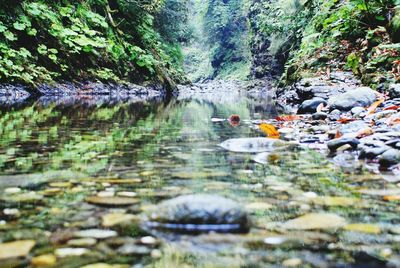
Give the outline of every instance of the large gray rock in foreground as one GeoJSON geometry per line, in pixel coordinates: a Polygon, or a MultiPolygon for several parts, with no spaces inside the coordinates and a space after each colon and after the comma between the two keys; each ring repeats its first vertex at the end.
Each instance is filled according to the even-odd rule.
{"type": "Polygon", "coordinates": [[[156,208],[147,215],[144,221],[144,227],[152,229],[159,229],[181,233],[184,232],[219,232],[242,233],[248,232],[250,227],[250,220],[248,215],[239,204],[232,200],[218,196],[206,194],[195,194],[182,196],[160,203],[156,208]]]}
{"type": "Polygon", "coordinates": [[[331,109],[338,109],[343,111],[347,111],[353,108],[358,106],[365,107],[371,105],[377,98],[375,91],[368,87],[360,87],[353,90],[349,90],[348,92],[331,97],[328,101],[328,103],[331,107],[331,109]]]}

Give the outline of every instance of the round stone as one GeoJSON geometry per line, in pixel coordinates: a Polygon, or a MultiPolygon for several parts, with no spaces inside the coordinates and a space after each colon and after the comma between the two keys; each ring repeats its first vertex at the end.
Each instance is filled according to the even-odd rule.
{"type": "Polygon", "coordinates": [[[232,233],[245,233],[249,231],[250,225],[250,220],[248,214],[239,204],[232,200],[218,196],[206,194],[195,194],[182,196],[162,202],[152,211],[147,215],[144,221],[144,226],[149,229],[160,229],[183,233],[219,232],[232,233]]]}

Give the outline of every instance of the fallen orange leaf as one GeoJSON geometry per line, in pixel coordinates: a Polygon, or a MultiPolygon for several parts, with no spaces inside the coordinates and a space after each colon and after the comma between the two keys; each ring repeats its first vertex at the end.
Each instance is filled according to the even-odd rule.
{"type": "Polygon", "coordinates": [[[335,139],[337,139],[343,136],[343,135],[338,129],[335,135],[335,139]]]}
{"type": "Polygon", "coordinates": [[[260,130],[268,137],[273,138],[279,138],[280,136],[279,132],[277,130],[274,125],[268,124],[263,123],[259,125],[260,130]]]}
{"type": "Polygon", "coordinates": [[[383,200],[384,199],[386,201],[400,201],[400,196],[384,196],[383,200]]]}
{"type": "Polygon", "coordinates": [[[391,105],[393,106],[389,106],[385,108],[383,109],[385,110],[398,110],[400,107],[400,106],[396,105],[391,105]]]}
{"type": "Polygon", "coordinates": [[[385,99],[382,96],[378,101],[374,102],[368,109],[367,112],[368,116],[369,114],[373,114],[376,111],[377,107],[383,103],[385,99]]]}
{"type": "Polygon", "coordinates": [[[374,131],[373,130],[372,128],[368,127],[363,129],[362,129],[357,132],[356,135],[357,138],[361,138],[372,135],[374,131]]]}
{"type": "Polygon", "coordinates": [[[340,123],[343,124],[344,124],[357,120],[354,118],[341,117],[341,118],[336,121],[340,123]]]}
{"type": "Polygon", "coordinates": [[[389,125],[393,125],[398,124],[400,123],[400,119],[399,115],[395,114],[396,115],[393,115],[387,119],[386,124],[389,125]]]}
{"type": "Polygon", "coordinates": [[[290,121],[301,120],[302,118],[301,116],[295,115],[285,115],[283,116],[277,116],[275,119],[278,121],[290,121]]]}

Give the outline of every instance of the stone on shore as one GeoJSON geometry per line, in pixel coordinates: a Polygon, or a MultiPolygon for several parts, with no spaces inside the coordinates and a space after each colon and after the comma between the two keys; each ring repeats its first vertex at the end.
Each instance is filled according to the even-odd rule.
{"type": "Polygon", "coordinates": [[[308,100],[306,100],[300,105],[297,113],[300,114],[314,113],[317,111],[317,107],[322,103],[325,105],[327,105],[327,101],[322,98],[316,97],[315,98],[308,100]]]}
{"type": "Polygon", "coordinates": [[[360,87],[353,90],[350,90],[345,93],[333,96],[327,101],[331,109],[338,109],[342,111],[348,111],[354,108],[359,106],[364,107],[370,106],[377,98],[375,91],[368,87],[360,87]]]}

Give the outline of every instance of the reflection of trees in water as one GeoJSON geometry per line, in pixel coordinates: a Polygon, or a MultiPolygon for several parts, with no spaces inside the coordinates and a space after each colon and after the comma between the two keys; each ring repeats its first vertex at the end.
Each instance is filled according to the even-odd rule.
{"type": "Polygon", "coordinates": [[[242,119],[251,119],[255,108],[253,102],[246,98],[240,98],[235,102],[217,103],[212,101],[199,99],[163,102],[112,103],[98,101],[94,103],[85,99],[77,103],[58,103],[54,104],[38,102],[31,106],[17,108],[11,111],[4,110],[0,112],[0,172],[4,174],[29,173],[65,169],[83,172],[89,174],[95,174],[120,167],[132,167],[139,161],[151,162],[167,152],[163,149],[168,144],[182,147],[182,151],[192,154],[192,158],[196,165],[207,165],[210,159],[202,156],[201,149],[207,146],[213,148],[224,139],[234,136],[251,136],[251,129],[247,126],[233,128],[227,124],[215,124],[210,121],[211,117],[227,118],[232,114],[239,114],[242,119]]]}
{"type": "Polygon", "coordinates": [[[128,104],[89,106],[80,104],[68,105],[50,105],[46,106],[36,105],[9,112],[1,111],[0,126],[0,138],[1,142],[0,151],[0,165],[3,173],[31,172],[68,168],[93,173],[104,169],[108,164],[110,158],[126,159],[132,165],[132,155],[138,154],[141,149],[145,150],[147,155],[151,152],[145,147],[160,138],[157,136],[174,132],[163,129],[171,127],[175,127],[176,121],[160,123],[158,118],[163,116],[165,108],[163,103],[138,103],[132,104],[128,104]]]}

